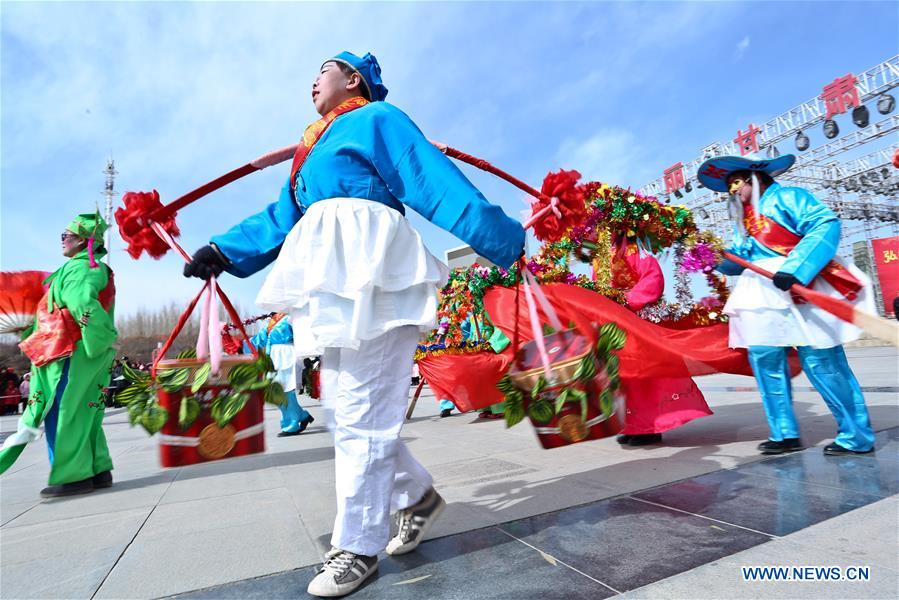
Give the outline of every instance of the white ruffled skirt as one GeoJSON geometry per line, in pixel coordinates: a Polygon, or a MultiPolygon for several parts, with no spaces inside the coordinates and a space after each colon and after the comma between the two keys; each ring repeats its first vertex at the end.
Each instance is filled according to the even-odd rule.
{"type": "MultiPolygon", "coordinates": [[[[862,334],[860,329],[811,304],[794,304],[789,293],[776,288],[771,280],[746,269],[740,276],[724,308],[724,312],[729,315],[729,345],[734,348],[743,348],[751,346],[773,346],[782,347],[809,346],[815,348],[829,348],[857,339],[862,334]]],[[[853,264],[836,259],[848,269],[864,286],[852,304],[875,315],[876,311],[870,279],[853,264]]],[[[773,257],[756,261],[755,264],[773,273],[785,262],[786,257],[773,257]]],[[[834,288],[821,278],[815,278],[813,289],[836,298],[845,299],[834,288]]]]}
{"type": "Polygon", "coordinates": [[[403,215],[385,205],[364,199],[335,198],[313,203],[287,236],[272,270],[267,277],[255,301],[264,309],[290,313],[297,357],[321,355],[325,349],[338,347],[358,349],[360,340],[371,340],[396,327],[414,325],[424,332],[436,326],[437,288],[444,284],[448,276],[448,268],[428,251],[420,237],[403,215]]]}

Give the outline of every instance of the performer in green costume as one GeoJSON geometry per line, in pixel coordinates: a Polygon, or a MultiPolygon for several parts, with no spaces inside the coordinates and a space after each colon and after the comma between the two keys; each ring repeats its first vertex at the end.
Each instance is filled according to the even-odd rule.
{"type": "Polygon", "coordinates": [[[102,426],[105,408],[103,389],[108,383],[117,335],[113,319],[113,307],[115,292],[112,269],[94,259],[106,254],[103,244],[103,234],[107,228],[106,222],[96,213],[78,215],[62,235],[63,254],[69,259],[47,279],[49,289],[39,305],[34,325],[23,335],[22,350],[32,361],[31,388],[26,408],[15,433],[6,439],[0,451],[0,473],[6,471],[21,453],[27,443],[40,437],[42,423],[46,432],[51,468],[48,487],[41,491],[43,498],[88,493],[99,487],[110,487],[112,483],[112,464],[102,426]]]}

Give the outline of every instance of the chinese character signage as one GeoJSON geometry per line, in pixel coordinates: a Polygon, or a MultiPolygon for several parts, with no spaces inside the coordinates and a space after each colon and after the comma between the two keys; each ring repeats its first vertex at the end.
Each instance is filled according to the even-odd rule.
{"type": "Polygon", "coordinates": [[[880,283],[885,311],[889,315],[893,315],[893,300],[899,293],[899,235],[888,238],[883,238],[871,240],[875,263],[880,283]]]}
{"type": "Polygon", "coordinates": [[[846,113],[848,109],[862,105],[861,104],[856,86],[857,78],[851,73],[838,78],[824,87],[821,96],[822,99],[825,103],[827,111],[826,115],[826,119],[831,119],[834,115],[846,113]]]}
{"type": "Polygon", "coordinates": [[[740,150],[741,156],[759,152],[759,147],[757,137],[760,130],[750,123],[749,127],[745,133],[738,129],[738,131],[734,141],[740,150]]]}
{"type": "Polygon", "coordinates": [[[664,180],[666,189],[666,193],[671,193],[676,190],[683,188],[685,185],[685,179],[682,162],[678,162],[664,171],[664,180]]]}

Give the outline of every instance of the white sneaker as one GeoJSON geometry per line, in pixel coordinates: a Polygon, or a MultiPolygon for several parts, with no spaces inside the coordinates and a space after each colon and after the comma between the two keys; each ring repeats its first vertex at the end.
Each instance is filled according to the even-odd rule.
{"type": "Polygon", "coordinates": [[[308,585],[307,592],[312,595],[320,597],[337,597],[349,594],[356,590],[369,577],[377,571],[378,561],[377,556],[364,556],[341,550],[333,547],[325,556],[325,561],[319,572],[308,585]]]}
{"type": "Polygon", "coordinates": [[[445,501],[432,487],[418,503],[408,508],[397,512],[396,517],[398,528],[397,535],[390,540],[386,548],[386,553],[393,556],[405,554],[412,551],[420,544],[430,527],[443,511],[446,505],[445,501]]]}

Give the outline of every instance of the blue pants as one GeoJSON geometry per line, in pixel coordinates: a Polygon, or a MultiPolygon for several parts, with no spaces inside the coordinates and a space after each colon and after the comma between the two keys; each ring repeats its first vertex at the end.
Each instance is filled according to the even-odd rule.
{"type": "Polygon", "coordinates": [[[456,408],[453,402],[447,399],[440,400],[439,407],[442,411],[447,409],[452,410],[456,409],[456,408]]]}
{"type": "Polygon", "coordinates": [[[279,407],[282,415],[280,424],[282,432],[291,433],[299,431],[301,422],[309,418],[309,414],[298,402],[295,391],[286,392],[287,402],[284,406],[279,407]]]}
{"type": "MultiPolygon", "coordinates": [[[[802,368],[815,388],[822,396],[837,422],[838,433],[834,442],[852,451],[868,451],[874,446],[874,433],[870,423],[861,388],[849,365],[842,345],[824,349],[816,349],[806,346],[797,348],[802,368]]],[[[788,347],[753,346],[748,349],[749,361],[753,369],[767,417],[772,441],[799,437],[799,427],[792,406],[792,394],[787,356],[788,347]]]]}

